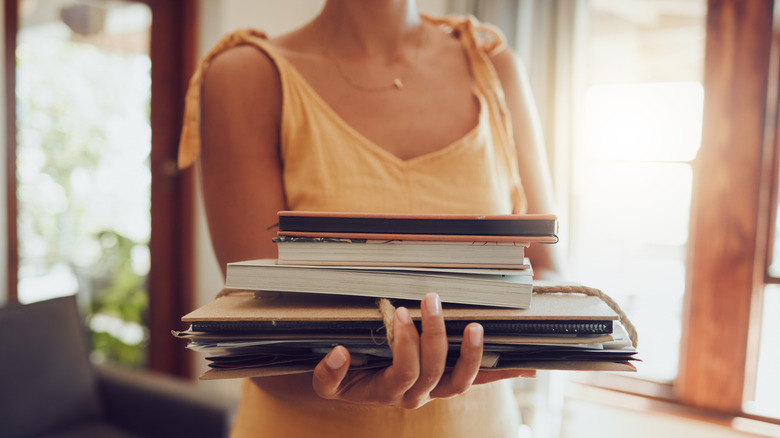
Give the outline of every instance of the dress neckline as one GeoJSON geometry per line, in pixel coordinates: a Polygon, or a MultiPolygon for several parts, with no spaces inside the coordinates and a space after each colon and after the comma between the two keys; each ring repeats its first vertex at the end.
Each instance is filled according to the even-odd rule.
{"type": "MultiPolygon", "coordinates": [[[[367,137],[344,119],[322,96],[310,83],[290,60],[281,53],[279,48],[270,42],[267,36],[263,34],[262,39],[265,43],[263,49],[269,52],[270,56],[281,72],[281,63],[285,69],[294,76],[295,81],[333,122],[337,124],[373,153],[400,167],[411,167],[419,163],[440,157],[456,151],[469,144],[473,144],[474,140],[480,136],[483,128],[488,123],[485,97],[477,85],[478,81],[472,86],[471,93],[479,105],[477,123],[461,137],[435,150],[419,155],[404,159],[394,154],[384,147],[367,137]]],[[[424,20],[428,21],[450,33],[454,33],[462,45],[462,33],[454,31],[449,24],[436,21],[422,14],[424,20]]],[[[281,76],[283,91],[285,86],[285,78],[281,76]]],[[[471,56],[467,56],[469,64],[473,63],[471,56]]],[[[474,71],[470,64],[470,70],[474,71]]]]}

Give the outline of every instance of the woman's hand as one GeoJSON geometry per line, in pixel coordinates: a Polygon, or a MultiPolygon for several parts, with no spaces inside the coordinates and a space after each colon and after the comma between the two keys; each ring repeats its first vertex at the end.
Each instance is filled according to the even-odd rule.
{"type": "Polygon", "coordinates": [[[396,308],[393,330],[394,338],[392,366],[378,370],[365,370],[349,372],[350,355],[346,348],[339,346],[333,349],[315,368],[313,378],[313,389],[322,398],[361,404],[401,407],[411,409],[419,407],[436,398],[449,398],[463,393],[474,384],[486,383],[502,379],[522,376],[535,377],[535,371],[506,370],[479,371],[483,348],[483,327],[477,323],[471,323],[464,330],[460,356],[455,366],[450,370],[445,371],[445,364],[448,348],[448,344],[439,296],[432,293],[423,298],[421,307],[422,321],[422,332],[418,333],[405,307],[396,308]]]}

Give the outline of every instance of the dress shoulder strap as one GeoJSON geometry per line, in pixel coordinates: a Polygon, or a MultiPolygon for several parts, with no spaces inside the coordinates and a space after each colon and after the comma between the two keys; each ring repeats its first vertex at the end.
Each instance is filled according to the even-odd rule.
{"type": "Polygon", "coordinates": [[[201,149],[200,124],[200,102],[203,79],[208,68],[215,57],[229,49],[241,45],[252,45],[263,51],[276,63],[276,59],[268,48],[268,42],[266,34],[256,29],[241,29],[223,36],[215,45],[199,62],[190,80],[185,99],[185,104],[182,128],[179,142],[178,157],[178,168],[183,169],[188,167],[196,161],[201,149]]]}
{"type": "Polygon", "coordinates": [[[475,43],[475,48],[489,56],[493,55],[501,51],[507,47],[506,40],[501,30],[492,24],[481,22],[472,15],[454,15],[438,17],[423,15],[427,21],[440,26],[448,32],[453,32],[459,37],[462,32],[468,33],[475,43]]]}
{"type": "MultiPolygon", "coordinates": [[[[517,163],[517,152],[514,142],[512,122],[510,113],[506,101],[502,84],[491,58],[508,48],[504,35],[496,26],[478,21],[474,16],[450,16],[442,18],[436,18],[426,17],[432,22],[438,24],[459,38],[469,59],[470,65],[477,89],[486,98],[488,105],[491,109],[491,122],[494,126],[494,140],[496,147],[504,153],[507,163],[517,163]]],[[[519,172],[516,166],[512,166],[511,171],[516,189],[516,198],[517,212],[522,212],[525,207],[525,199],[522,188],[519,172]]]]}

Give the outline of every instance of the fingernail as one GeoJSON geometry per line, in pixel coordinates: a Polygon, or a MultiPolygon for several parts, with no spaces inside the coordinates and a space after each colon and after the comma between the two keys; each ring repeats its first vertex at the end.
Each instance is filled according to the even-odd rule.
{"type": "Polygon", "coordinates": [[[473,324],[469,329],[469,335],[468,333],[469,341],[473,347],[479,346],[482,341],[483,335],[483,327],[479,324],[473,324]]]}
{"type": "Polygon", "coordinates": [[[428,313],[432,315],[438,315],[441,311],[441,303],[440,298],[438,294],[432,292],[427,295],[424,299],[426,301],[426,305],[428,313]]]}
{"type": "Polygon", "coordinates": [[[408,311],[409,310],[404,307],[398,307],[396,310],[396,318],[397,316],[399,322],[403,324],[407,324],[411,322],[411,319],[408,311]]]}
{"type": "Polygon", "coordinates": [[[341,348],[335,348],[329,352],[325,359],[326,365],[332,369],[336,370],[341,368],[345,364],[347,360],[346,356],[341,348]]]}

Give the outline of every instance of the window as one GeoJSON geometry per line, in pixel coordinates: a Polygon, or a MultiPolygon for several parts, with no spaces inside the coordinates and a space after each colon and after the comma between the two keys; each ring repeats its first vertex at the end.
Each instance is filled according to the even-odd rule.
{"type": "Polygon", "coordinates": [[[562,243],[566,246],[571,279],[604,290],[621,304],[638,328],[643,361],[636,376],[615,373],[567,374],[580,382],[669,401],[701,416],[717,411],[719,419],[741,416],[780,424],[777,335],[780,294],[780,268],[767,242],[780,238],[770,225],[780,223],[777,203],[780,142],[778,110],[780,71],[777,23],[773,29],[773,1],[705,0],[596,0],[581,2],[528,0],[519,4],[516,48],[525,62],[539,106],[563,219],[562,243]]]}
{"type": "Polygon", "coordinates": [[[618,301],[636,326],[640,336],[642,362],[638,366],[640,376],[666,381],[674,380],[677,372],[685,279],[686,250],[692,183],[692,163],[701,144],[703,100],[703,68],[706,4],[705,0],[673,2],[632,1],[592,1],[590,5],[579,113],[580,133],[573,142],[570,198],[569,265],[571,277],[585,284],[601,289],[618,301]]]}
{"type": "MultiPolygon", "coordinates": [[[[17,132],[16,110],[47,102],[47,93],[16,76],[17,40],[22,48],[18,53],[21,58],[28,55],[27,25],[35,22],[18,20],[42,7],[44,22],[70,21],[72,41],[89,42],[82,48],[92,56],[106,56],[98,64],[101,69],[115,68],[117,53],[139,53],[139,46],[145,46],[147,60],[135,56],[125,69],[112,75],[125,77],[124,87],[111,86],[97,93],[93,102],[103,102],[110,109],[121,113],[123,109],[111,108],[121,95],[143,104],[142,117],[135,111],[129,119],[113,117],[92,124],[104,133],[89,131],[90,135],[116,140],[118,125],[148,117],[148,126],[132,130],[132,138],[118,140],[134,143],[131,151],[121,148],[122,160],[141,162],[146,167],[145,176],[130,171],[138,187],[119,187],[134,194],[133,216],[121,219],[117,204],[109,209],[116,222],[124,224],[117,230],[131,235],[104,234],[99,242],[122,253],[132,262],[123,273],[144,274],[143,264],[149,267],[145,280],[136,278],[129,282],[146,289],[149,304],[143,311],[149,334],[145,365],[155,370],[182,375],[191,375],[191,357],[170,335],[182,315],[191,308],[192,278],[192,204],[193,174],[177,172],[175,164],[185,89],[194,64],[194,43],[195,3],[188,0],[132,0],[105,3],[49,1],[5,1],[7,153],[6,174],[15,176],[18,158],[21,181],[7,177],[8,300],[30,300],[28,269],[39,261],[29,257],[47,253],[52,244],[39,245],[41,239],[18,243],[17,235],[27,238],[43,235],[29,223],[46,221],[70,205],[71,200],[51,183],[52,175],[33,175],[46,155],[21,146],[17,155],[17,142],[41,146],[35,130],[47,127],[34,118],[17,132]],[[126,75],[146,70],[145,90],[129,97],[133,81],[126,75]],[[25,202],[41,198],[32,195],[52,196],[41,201],[44,211],[30,215],[25,202]],[[53,189],[36,193],[39,182],[26,177],[41,177],[53,189]],[[127,28],[127,23],[138,23],[139,16],[147,29],[127,28]],[[119,29],[122,38],[114,38],[102,30],[119,29]],[[137,215],[146,216],[146,224],[139,227],[137,215]],[[29,93],[16,99],[17,84],[21,93],[29,93]],[[120,10],[117,17],[111,13],[120,10]]],[[[99,193],[115,175],[101,176],[102,187],[94,187],[84,183],[94,177],[90,170],[73,166],[61,183],[79,188],[79,193],[99,193]]],[[[75,124],[76,110],[49,118],[56,127],[72,133],[88,125],[81,120],[75,124]]],[[[74,282],[69,264],[55,262],[56,269],[49,273],[64,272],[67,280],[54,283],[62,293],[84,285],[74,282]]],[[[55,232],[66,251],[75,251],[74,241],[85,242],[71,234],[55,232]]],[[[109,217],[100,212],[93,217],[82,216],[76,224],[63,223],[72,229],[109,217]]],[[[104,80],[92,70],[70,78],[68,84],[84,85],[86,76],[104,80]]],[[[75,257],[80,265],[97,252],[95,243],[84,245],[89,249],[75,257]]],[[[98,118],[105,115],[96,105],[78,107],[89,117],[98,118]]],[[[96,325],[107,331],[116,331],[116,320],[105,319],[96,325]]],[[[83,137],[73,141],[79,148],[91,143],[83,137]]],[[[66,94],[67,90],[57,89],[48,96],[50,104],[53,96],[66,94]]],[[[68,69],[49,76],[54,80],[62,79],[68,69]]],[[[29,65],[26,59],[20,59],[20,72],[29,65]]],[[[62,45],[55,43],[41,50],[49,50],[62,45]]],[[[97,160],[91,149],[86,158],[97,160]]],[[[99,155],[109,149],[104,143],[99,155]]],[[[66,164],[57,159],[54,167],[66,164]]],[[[92,92],[85,86],[83,93],[92,92]]]]}
{"type": "MultiPolygon", "coordinates": [[[[575,147],[572,202],[572,259],[587,261],[576,268],[618,299],[638,326],[644,363],[638,376],[653,382],[668,382],[671,391],[598,375],[600,383],[621,390],[641,389],[644,394],[664,397],[702,410],[762,418],[780,418],[778,401],[776,317],[778,311],[776,286],[763,287],[764,251],[770,214],[770,194],[777,180],[768,170],[777,154],[777,138],[766,143],[766,133],[777,131],[776,101],[778,73],[776,64],[770,65],[770,52],[776,61],[778,47],[772,50],[772,1],[745,2],[725,0],[670,2],[637,0],[632,2],[592,1],[590,29],[593,46],[611,47],[606,58],[591,53],[589,59],[598,66],[613,65],[590,77],[583,104],[586,123],[582,145],[575,147]],[[591,215],[613,208],[617,209],[603,217],[591,215]],[[600,258],[593,255],[601,249],[608,253],[600,258]],[[653,116],[646,112],[652,107],[659,109],[653,116]],[[657,61],[637,65],[639,59],[657,61]],[[701,128],[701,145],[696,131],[701,128]]],[[[770,264],[768,283],[775,282],[770,264]]]]}
{"type": "Polygon", "coordinates": [[[759,335],[755,364],[756,378],[749,381],[753,385],[748,387],[747,410],[763,416],[780,417],[780,376],[777,372],[780,366],[780,321],[777,317],[780,313],[780,228],[780,219],[778,197],[780,190],[780,175],[778,165],[778,154],[780,154],[780,120],[778,116],[778,99],[780,95],[780,47],[778,39],[780,7],[775,3],[773,30],[772,62],[770,66],[770,76],[767,112],[767,122],[769,134],[767,144],[769,150],[763,161],[772,165],[767,173],[772,176],[764,180],[765,190],[768,194],[769,202],[766,239],[760,234],[758,238],[769,242],[764,277],[764,285],[760,295],[754,317],[760,319],[760,324],[756,324],[759,335]]]}
{"type": "Polygon", "coordinates": [[[761,316],[762,321],[760,330],[761,334],[760,345],[758,356],[754,393],[752,399],[748,398],[748,410],[757,414],[772,417],[780,417],[780,376],[777,371],[780,367],[780,348],[780,321],[777,317],[780,313],[780,288],[775,284],[767,285],[764,293],[761,316]]]}
{"type": "Polygon", "coordinates": [[[725,0],[667,2],[634,0],[623,2],[591,1],[590,32],[589,73],[581,108],[585,125],[573,155],[570,258],[578,276],[615,296],[638,326],[643,363],[637,377],[670,386],[653,389],[647,385],[627,385],[626,379],[599,377],[599,383],[614,388],[662,396],[703,410],[762,418],[780,418],[777,339],[778,279],[770,260],[764,289],[765,244],[770,220],[770,194],[777,185],[777,116],[777,46],[771,51],[775,64],[769,65],[772,28],[772,1],[745,2],[725,0]],[[765,133],[775,135],[767,144],[765,133]]]}
{"type": "MultiPolygon", "coordinates": [[[[776,97],[768,92],[776,87],[777,71],[772,72],[770,53],[776,60],[777,46],[773,47],[772,1],[747,2],[710,0],[708,4],[704,126],[701,149],[695,163],[693,215],[691,220],[684,329],[681,352],[683,356],[675,389],[684,403],[708,409],[732,413],[751,411],[749,401],[766,390],[778,392],[770,387],[771,379],[756,374],[758,361],[766,362],[768,356],[758,359],[759,340],[763,334],[771,337],[771,332],[761,332],[761,314],[772,308],[762,308],[764,273],[771,187],[768,169],[777,148],[776,140],[767,143],[767,132],[777,131],[777,120],[766,115],[776,113],[776,97]]],[[[780,410],[775,406],[767,415],[780,419],[780,410]]],[[[767,407],[765,397],[762,406],[767,407]]]]}
{"type": "Polygon", "coordinates": [[[95,358],[141,367],[145,362],[147,335],[145,320],[148,298],[145,285],[149,267],[150,205],[151,176],[148,162],[151,148],[149,37],[152,13],[146,4],[120,1],[104,6],[50,2],[25,3],[22,7],[16,52],[17,64],[17,174],[19,263],[18,298],[22,304],[75,293],[88,319],[95,358]]]}

